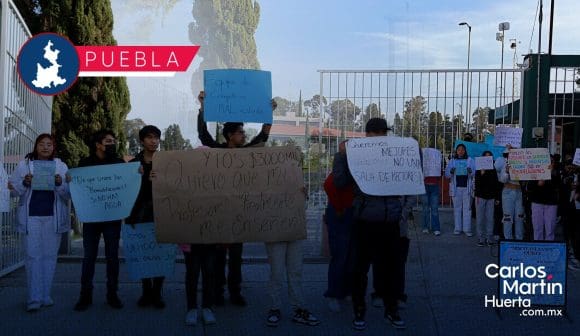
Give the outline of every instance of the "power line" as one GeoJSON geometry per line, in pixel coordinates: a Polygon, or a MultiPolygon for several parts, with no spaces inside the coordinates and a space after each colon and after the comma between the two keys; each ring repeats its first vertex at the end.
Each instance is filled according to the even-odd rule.
{"type": "MultiPolygon", "coordinates": [[[[531,47],[534,34],[535,29],[535,25],[538,19],[538,13],[540,6],[540,0],[538,0],[535,16],[534,14],[534,21],[531,33],[531,35],[528,48],[527,51],[531,50],[531,47]]],[[[539,51],[538,52],[539,54],[539,51]]]]}

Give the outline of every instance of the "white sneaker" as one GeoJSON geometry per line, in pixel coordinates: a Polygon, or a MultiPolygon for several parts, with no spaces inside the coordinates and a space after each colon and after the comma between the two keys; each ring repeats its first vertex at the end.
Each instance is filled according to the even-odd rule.
{"type": "Polygon", "coordinates": [[[53,306],[54,304],[54,302],[52,298],[50,297],[45,298],[42,302],[42,306],[46,307],[53,306]]]}
{"type": "Polygon", "coordinates": [[[439,231],[434,231],[434,235],[436,236],[440,236],[441,234],[441,232],[439,231]]]}
{"type": "Polygon", "coordinates": [[[198,310],[196,309],[192,309],[187,312],[185,320],[185,324],[189,326],[193,326],[197,324],[198,318],[198,310]]]}
{"type": "Polygon", "coordinates": [[[203,308],[202,311],[202,318],[204,322],[205,325],[215,324],[216,323],[216,319],[214,315],[212,310],[209,308],[203,308]]]}
{"type": "Polygon", "coordinates": [[[26,307],[26,311],[29,312],[33,312],[38,311],[41,307],[41,303],[36,301],[32,301],[34,302],[29,302],[26,307]]]}
{"type": "Polygon", "coordinates": [[[466,232],[466,236],[468,237],[472,237],[473,235],[474,234],[470,232],[466,232]]]}
{"type": "Polygon", "coordinates": [[[427,234],[429,233],[429,230],[428,229],[424,229],[423,228],[422,233],[427,234]]]}
{"type": "Polygon", "coordinates": [[[331,312],[340,312],[341,310],[341,306],[339,300],[335,298],[328,298],[328,307],[331,312]]]}

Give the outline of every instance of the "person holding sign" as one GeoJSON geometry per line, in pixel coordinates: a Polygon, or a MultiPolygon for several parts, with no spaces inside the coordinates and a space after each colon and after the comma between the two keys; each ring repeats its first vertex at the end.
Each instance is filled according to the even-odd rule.
{"type": "Polygon", "coordinates": [[[469,237],[473,236],[471,222],[471,208],[472,196],[473,174],[475,167],[473,159],[468,155],[465,145],[459,144],[456,148],[454,156],[446,167],[445,176],[450,179],[449,193],[452,198],[454,207],[454,234],[459,235],[463,232],[469,237]]]}
{"type": "MultiPolygon", "coordinates": [[[[125,224],[133,226],[143,223],[150,223],[154,221],[153,210],[152,184],[151,179],[154,175],[152,171],[152,166],[153,157],[159,146],[161,131],[156,126],[148,125],[139,130],[139,138],[144,149],[133,159],[129,162],[141,162],[141,167],[140,172],[142,173],[141,186],[130,216],[125,220],[125,224]]],[[[141,279],[142,285],[142,294],[137,303],[141,308],[152,305],[156,308],[161,309],[165,308],[165,303],[162,298],[162,289],[165,276],[158,276],[151,278],[145,278],[141,279]]]]}
{"type": "Polygon", "coordinates": [[[502,217],[504,239],[514,239],[513,229],[515,225],[515,240],[523,240],[524,230],[523,222],[524,216],[524,211],[521,185],[518,181],[512,180],[510,176],[510,166],[508,162],[509,158],[509,150],[512,148],[509,144],[506,148],[508,156],[498,175],[499,181],[504,184],[502,192],[502,201],[503,219],[502,217]]]}
{"type": "Polygon", "coordinates": [[[70,197],[68,183],[64,177],[68,169],[65,163],[55,157],[55,143],[53,137],[49,134],[41,134],[36,139],[33,152],[29,153],[23,161],[19,162],[8,183],[8,187],[11,192],[11,196],[20,198],[17,214],[17,231],[24,235],[24,243],[26,254],[25,266],[26,270],[28,287],[28,298],[26,308],[29,312],[36,311],[43,306],[52,306],[54,303],[51,297],[51,289],[56,266],[58,250],[62,234],[70,231],[70,210],[68,204],[70,197]],[[51,190],[33,190],[35,167],[40,162],[53,162],[55,168],[52,178],[54,186],[51,190]]]}
{"type": "Polygon", "coordinates": [[[557,214],[559,199],[559,189],[561,186],[561,179],[559,171],[555,167],[554,157],[551,155],[551,180],[534,180],[528,182],[528,188],[529,198],[531,202],[532,221],[534,240],[544,240],[553,241],[555,238],[555,231],[557,214]]]}
{"type": "MultiPolygon", "coordinates": [[[[243,243],[235,243],[226,245],[218,245],[216,260],[216,276],[217,282],[215,300],[216,305],[224,305],[224,287],[226,283],[225,269],[226,257],[229,253],[228,262],[228,274],[227,281],[230,300],[234,305],[241,306],[247,306],[245,298],[241,294],[241,288],[242,276],[241,267],[243,248],[243,243]]],[[[246,145],[246,136],[243,128],[244,124],[240,122],[226,122],[223,126],[223,135],[226,140],[226,143],[220,143],[213,139],[207,128],[204,116],[204,105],[205,91],[200,91],[198,98],[200,106],[197,123],[198,131],[198,137],[203,145],[212,148],[240,148],[256,146],[264,146],[268,139],[269,133],[271,128],[271,124],[264,124],[260,133],[248,143],[246,145]]],[[[272,99],[272,110],[275,110],[277,106],[276,102],[272,99]]]]}
{"type": "MultiPolygon", "coordinates": [[[[99,242],[102,234],[105,244],[105,251],[107,266],[107,293],[106,298],[109,305],[116,309],[121,309],[123,305],[117,294],[119,270],[119,262],[118,255],[121,226],[121,220],[104,222],[92,222],[83,224],[83,242],[84,254],[82,266],[81,281],[81,290],[80,297],[74,308],[77,311],[86,311],[92,303],[93,281],[95,269],[95,264],[98,252],[99,242]]],[[[115,134],[109,130],[102,130],[95,133],[92,137],[90,145],[90,155],[80,160],[79,167],[85,167],[89,166],[125,163],[117,154],[116,140],[115,134]]]]}
{"type": "MultiPolygon", "coordinates": [[[[402,209],[400,196],[374,196],[363,193],[353,177],[349,168],[345,142],[339,145],[339,152],[334,156],[333,171],[334,181],[337,189],[343,189],[350,185],[355,184],[354,215],[355,213],[353,231],[355,250],[355,260],[353,280],[353,292],[352,296],[354,313],[354,318],[352,325],[355,330],[365,330],[367,325],[365,318],[366,312],[366,304],[365,299],[368,280],[367,276],[372,262],[373,264],[373,272],[380,272],[377,290],[382,294],[385,318],[389,320],[392,326],[398,329],[406,328],[404,320],[399,315],[397,299],[401,293],[400,281],[404,281],[401,277],[393,274],[397,274],[400,267],[400,224],[402,209]]],[[[385,136],[389,129],[385,120],[381,118],[372,118],[365,124],[366,137],[385,136]]]]}
{"type": "MultiPolygon", "coordinates": [[[[479,169],[475,174],[475,191],[474,189],[476,208],[476,223],[478,238],[478,246],[482,247],[486,244],[491,245],[495,245],[495,240],[493,236],[494,220],[494,211],[495,205],[499,203],[501,185],[499,184],[497,174],[492,164],[491,169],[479,169]]],[[[486,151],[481,155],[484,157],[492,157],[492,151],[486,151]]]]}
{"type": "Polygon", "coordinates": [[[440,222],[439,217],[440,189],[439,185],[442,168],[441,169],[442,157],[441,152],[433,148],[424,148],[422,152],[424,179],[426,193],[420,196],[422,207],[422,232],[426,234],[430,232],[430,228],[435,236],[440,236],[440,222]]]}

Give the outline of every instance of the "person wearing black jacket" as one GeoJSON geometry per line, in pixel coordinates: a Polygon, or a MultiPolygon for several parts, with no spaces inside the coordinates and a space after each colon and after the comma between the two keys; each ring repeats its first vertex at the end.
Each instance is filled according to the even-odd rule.
{"type": "MultiPolygon", "coordinates": [[[[152,165],[153,157],[159,146],[161,131],[156,126],[148,125],[139,130],[139,138],[144,149],[133,159],[129,162],[140,162],[141,166],[140,170],[142,177],[139,193],[130,215],[125,221],[125,224],[133,226],[140,223],[149,223],[154,222],[152,184],[151,178],[152,174],[152,165]]],[[[141,308],[152,305],[156,308],[161,309],[165,308],[165,303],[162,298],[162,291],[164,276],[141,279],[142,285],[142,294],[137,303],[141,308]]]]}
{"type": "MultiPolygon", "coordinates": [[[[474,191],[476,199],[476,218],[478,238],[478,246],[483,247],[485,244],[492,245],[496,243],[493,237],[494,219],[494,209],[496,204],[498,204],[501,197],[501,184],[499,183],[496,171],[492,168],[487,170],[478,170],[475,175],[475,191],[474,191]]],[[[482,155],[485,156],[492,156],[493,154],[489,151],[484,151],[482,155]]]]}
{"type": "MultiPolygon", "coordinates": [[[[218,245],[217,249],[215,274],[216,278],[215,291],[215,305],[224,305],[224,287],[226,283],[225,269],[226,259],[226,255],[229,254],[228,263],[228,274],[227,281],[230,300],[234,305],[241,306],[247,306],[245,298],[241,294],[241,288],[242,276],[241,267],[243,247],[243,243],[235,243],[231,244],[224,244],[218,245]]],[[[222,133],[227,142],[219,143],[212,137],[208,130],[204,117],[204,102],[205,92],[201,91],[198,96],[201,107],[199,111],[197,123],[198,136],[203,145],[212,148],[241,148],[257,146],[263,146],[267,142],[271,126],[270,124],[264,124],[260,133],[246,144],[246,135],[243,126],[245,125],[240,122],[225,122],[222,133]]],[[[276,109],[277,103],[272,99],[272,110],[276,109]]]]}
{"type": "MultiPolygon", "coordinates": [[[[95,262],[97,257],[100,238],[102,233],[105,244],[107,283],[107,303],[112,307],[116,309],[121,309],[123,305],[117,294],[119,270],[119,262],[118,255],[121,226],[121,220],[113,221],[83,223],[83,242],[84,254],[82,266],[81,283],[81,290],[80,297],[74,308],[77,311],[86,311],[92,303],[93,280],[95,269],[95,262]]],[[[109,130],[102,130],[95,133],[92,137],[90,145],[90,155],[80,160],[78,167],[124,163],[126,162],[117,155],[116,138],[114,133],[109,130]]]]}

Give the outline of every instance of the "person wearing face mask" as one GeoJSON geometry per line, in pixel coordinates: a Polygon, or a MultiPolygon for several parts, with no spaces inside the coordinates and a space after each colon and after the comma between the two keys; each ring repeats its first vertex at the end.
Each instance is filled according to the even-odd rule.
{"type": "MultiPolygon", "coordinates": [[[[119,265],[118,253],[121,228],[121,220],[114,220],[116,221],[83,223],[83,242],[84,254],[82,266],[81,285],[81,290],[80,297],[74,308],[77,311],[86,311],[92,303],[93,279],[100,238],[102,233],[105,244],[107,283],[107,294],[106,299],[108,304],[115,309],[120,309],[124,306],[117,294],[118,285],[119,265]]],[[[118,156],[117,151],[115,134],[109,130],[102,130],[95,133],[91,139],[89,156],[80,160],[78,167],[124,163],[126,162],[118,156]]]]}

